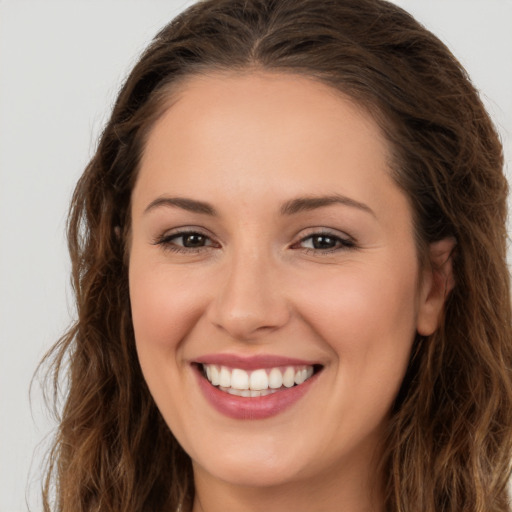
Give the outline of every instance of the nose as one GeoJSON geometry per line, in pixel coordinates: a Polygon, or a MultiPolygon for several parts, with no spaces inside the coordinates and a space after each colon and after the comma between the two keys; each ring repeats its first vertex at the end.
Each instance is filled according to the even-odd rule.
{"type": "Polygon", "coordinates": [[[288,302],[284,295],[278,268],[267,258],[259,254],[253,254],[234,258],[225,264],[225,270],[219,274],[219,287],[215,297],[210,304],[208,315],[210,322],[233,338],[242,341],[260,341],[268,334],[286,325],[290,317],[290,310],[288,302]]]}

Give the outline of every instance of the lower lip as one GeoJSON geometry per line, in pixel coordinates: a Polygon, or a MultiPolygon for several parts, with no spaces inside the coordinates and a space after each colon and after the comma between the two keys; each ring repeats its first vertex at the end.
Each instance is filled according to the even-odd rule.
{"type": "Polygon", "coordinates": [[[249,420],[265,419],[279,414],[290,407],[302,398],[312,386],[317,379],[318,374],[315,374],[303,383],[265,396],[257,397],[242,397],[223,392],[209,382],[203,375],[199,367],[193,365],[200,388],[207,400],[216,410],[224,415],[234,419],[249,420]]]}

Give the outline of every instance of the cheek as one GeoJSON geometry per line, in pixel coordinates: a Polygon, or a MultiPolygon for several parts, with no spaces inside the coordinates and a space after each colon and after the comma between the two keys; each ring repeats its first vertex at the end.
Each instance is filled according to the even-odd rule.
{"type": "Polygon", "coordinates": [[[200,293],[185,270],[171,271],[168,265],[147,264],[148,258],[138,258],[132,255],[129,271],[129,279],[132,316],[137,354],[145,380],[156,403],[173,432],[182,433],[186,431],[183,426],[183,413],[188,409],[182,392],[172,392],[172,390],[180,390],[190,376],[186,371],[188,365],[183,356],[183,350],[189,335],[194,328],[201,315],[204,292],[200,293]]]}
{"type": "Polygon", "coordinates": [[[308,314],[309,320],[331,336],[341,332],[351,335],[354,340],[363,338],[376,328],[384,335],[389,331],[396,332],[405,326],[409,332],[414,330],[415,318],[417,306],[417,287],[416,272],[409,270],[393,274],[386,269],[354,266],[339,271],[328,278],[312,280],[311,286],[303,286],[296,292],[302,295],[302,301],[308,314]],[[310,294],[307,290],[315,292],[310,294]]]}
{"type": "Polygon", "coordinates": [[[358,425],[355,430],[360,432],[379,424],[387,416],[405,375],[415,334],[417,282],[415,268],[404,267],[398,272],[383,272],[382,268],[365,266],[360,272],[355,268],[336,279],[325,282],[323,289],[317,287],[316,299],[321,295],[325,298],[321,304],[315,300],[309,319],[335,354],[337,379],[333,386],[332,404],[348,421],[358,425]]]}
{"type": "Polygon", "coordinates": [[[145,350],[157,350],[163,352],[168,351],[174,353],[179,347],[182,341],[201,315],[201,305],[203,301],[186,270],[182,270],[178,272],[170,272],[166,266],[139,264],[136,257],[130,263],[129,281],[130,285],[130,295],[133,323],[137,348],[141,356],[145,350]]]}
{"type": "Polygon", "coordinates": [[[415,267],[410,265],[401,267],[375,266],[365,265],[364,268],[353,265],[337,272],[330,279],[316,279],[314,288],[306,286],[296,292],[301,294],[303,316],[313,328],[326,341],[343,371],[341,375],[347,386],[359,386],[363,383],[379,388],[382,381],[389,380],[396,386],[405,371],[415,333],[417,310],[417,276],[415,267]],[[315,290],[315,294],[304,294],[306,288],[315,290]]]}

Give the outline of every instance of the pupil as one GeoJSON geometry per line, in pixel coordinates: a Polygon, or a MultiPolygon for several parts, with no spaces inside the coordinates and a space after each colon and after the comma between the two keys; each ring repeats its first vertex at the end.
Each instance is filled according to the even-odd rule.
{"type": "Polygon", "coordinates": [[[184,237],[184,245],[187,247],[200,247],[204,245],[204,236],[199,234],[190,234],[184,237]]]}
{"type": "Polygon", "coordinates": [[[313,245],[315,249],[323,249],[332,248],[335,246],[336,242],[334,238],[330,236],[322,235],[313,238],[313,245]]]}

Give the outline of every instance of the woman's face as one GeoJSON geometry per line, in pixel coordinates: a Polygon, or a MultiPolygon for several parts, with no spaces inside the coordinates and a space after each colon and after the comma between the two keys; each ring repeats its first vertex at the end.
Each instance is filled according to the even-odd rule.
{"type": "Polygon", "coordinates": [[[232,484],[268,486],[368,471],[393,401],[402,381],[416,332],[430,334],[437,320],[429,301],[431,279],[419,269],[409,200],[390,177],[388,146],[375,122],[361,109],[326,86],[300,76],[263,73],[201,76],[189,79],[150,133],[132,199],[132,233],[129,264],[130,293],[137,349],[145,380],[167,424],[193,461],[196,481],[216,479],[232,484]]]}

